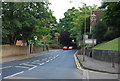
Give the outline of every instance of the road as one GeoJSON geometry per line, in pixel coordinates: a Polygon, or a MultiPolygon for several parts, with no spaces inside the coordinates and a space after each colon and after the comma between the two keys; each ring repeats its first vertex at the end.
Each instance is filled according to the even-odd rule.
{"type": "Polygon", "coordinates": [[[77,69],[75,64],[74,57],[74,53],[78,50],[54,50],[54,52],[49,52],[51,53],[40,56],[35,57],[21,60],[17,61],[15,61],[4,63],[2,65],[2,69],[1,67],[2,73],[2,79],[15,78],[15,79],[17,78],[21,79],[19,78],[25,79],[23,78],[31,79],[29,78],[38,79],[89,79],[91,77],[96,78],[94,77],[100,78],[104,78],[102,79],[106,78],[110,79],[111,78],[117,78],[115,77],[117,76],[113,77],[113,75],[98,73],[89,72],[84,70],[81,70],[77,69]]]}
{"type": "Polygon", "coordinates": [[[29,71],[34,69],[35,68],[40,67],[39,72],[32,75],[31,73],[31,77],[38,78],[59,78],[66,77],[71,78],[69,77],[74,78],[78,78],[79,80],[81,73],[80,75],[80,71],[77,69],[76,68],[76,67],[73,55],[76,51],[77,50],[56,50],[55,52],[49,53],[49,54],[36,57],[22,60],[9,62],[5,63],[2,64],[2,78],[8,78],[18,74],[26,71],[29,70],[29,71]],[[75,74],[74,76],[72,75],[75,74]],[[38,75],[40,76],[37,76],[38,75]],[[75,76],[76,75],[78,76],[75,76]]]}

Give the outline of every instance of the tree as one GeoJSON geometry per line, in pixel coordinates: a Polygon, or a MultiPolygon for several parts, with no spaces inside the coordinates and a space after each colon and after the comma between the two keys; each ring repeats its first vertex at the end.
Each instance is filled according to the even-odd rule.
{"type": "Polygon", "coordinates": [[[3,32],[2,30],[3,36],[3,42],[6,43],[5,40],[9,39],[10,44],[14,44],[17,39],[28,40],[28,39],[32,39],[33,36],[36,35],[39,37],[46,35],[51,31],[51,27],[55,25],[56,23],[56,18],[52,15],[52,11],[47,7],[45,3],[41,2],[40,3],[34,2],[18,2],[20,3],[14,2],[7,2],[9,3],[4,2],[2,3],[3,5],[2,11],[3,17],[3,32]]]}
{"type": "Polygon", "coordinates": [[[71,41],[70,34],[69,32],[61,32],[59,38],[60,44],[65,45],[63,46],[67,46],[71,45],[72,39],[71,41]]]}
{"type": "Polygon", "coordinates": [[[79,11],[73,7],[72,9],[68,9],[64,14],[65,17],[61,19],[60,20],[60,21],[57,27],[58,31],[59,32],[68,31],[69,33],[69,31],[73,26],[73,22],[72,24],[73,19],[75,16],[75,14],[79,11]]]}
{"type": "Polygon", "coordinates": [[[59,39],[58,39],[60,35],[61,34],[56,32],[55,35],[56,40],[57,38],[57,44],[59,44],[59,39]]]}
{"type": "Polygon", "coordinates": [[[105,22],[106,20],[107,25],[117,27],[115,28],[119,27],[120,23],[119,24],[120,20],[119,17],[120,19],[119,13],[120,15],[120,9],[119,11],[120,7],[120,2],[111,2],[113,3],[109,2],[106,2],[105,4],[104,2],[100,8],[104,8],[105,9],[104,18],[103,18],[105,22]],[[107,8],[107,9],[106,10],[106,8],[107,8]]]}
{"type": "MultiPolygon", "coordinates": [[[[59,33],[60,32],[65,31],[70,32],[70,37],[75,38],[79,38],[79,40],[82,40],[83,35],[84,31],[83,32],[84,27],[85,17],[85,7],[83,7],[76,9],[74,7],[72,8],[67,10],[64,14],[65,17],[59,20],[61,21],[59,22],[57,28],[59,33]]],[[[93,9],[97,7],[95,6],[91,7],[93,6],[86,6],[86,22],[87,24],[86,31],[89,32],[90,22],[90,13],[91,9],[93,9]]]]}
{"type": "Polygon", "coordinates": [[[120,26],[119,28],[120,24],[119,21],[120,23],[120,14],[119,16],[120,12],[120,2],[106,2],[104,3],[103,3],[101,7],[100,8],[100,9],[104,9],[104,12],[103,21],[106,22],[108,29],[109,30],[105,33],[106,41],[107,39],[110,40],[116,38],[120,36],[120,26]]]}
{"type": "Polygon", "coordinates": [[[107,30],[107,26],[105,22],[100,21],[98,22],[97,23],[94,28],[93,35],[93,39],[94,37],[97,41],[99,43],[103,42],[105,39],[105,37],[104,36],[107,30]]]}

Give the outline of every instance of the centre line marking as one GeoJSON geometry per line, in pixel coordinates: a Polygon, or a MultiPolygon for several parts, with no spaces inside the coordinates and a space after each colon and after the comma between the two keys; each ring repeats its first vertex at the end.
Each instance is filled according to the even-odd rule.
{"type": "Polygon", "coordinates": [[[19,64],[21,65],[32,66],[36,66],[34,65],[29,64],[23,63],[25,64],[19,64]]]}
{"type": "Polygon", "coordinates": [[[39,63],[37,62],[38,63],[33,62],[30,64],[40,64],[40,61],[39,63]]]}
{"type": "Polygon", "coordinates": [[[14,67],[21,68],[29,68],[31,67],[20,66],[16,66],[14,67]]]}

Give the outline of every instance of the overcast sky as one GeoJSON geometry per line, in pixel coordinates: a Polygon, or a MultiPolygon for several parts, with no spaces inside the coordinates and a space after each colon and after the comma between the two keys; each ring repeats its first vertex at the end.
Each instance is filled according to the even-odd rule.
{"type": "Polygon", "coordinates": [[[54,0],[49,0],[50,3],[52,3],[52,5],[50,5],[50,9],[53,11],[53,15],[56,16],[58,22],[59,19],[64,17],[64,12],[65,12],[70,8],[75,7],[78,8],[76,7],[81,7],[84,5],[82,4],[77,2],[82,2],[88,4],[86,5],[91,5],[91,7],[94,3],[95,4],[100,6],[101,4],[101,0],[72,0],[73,1],[78,1],[76,2],[70,3],[71,0],[54,0]]]}

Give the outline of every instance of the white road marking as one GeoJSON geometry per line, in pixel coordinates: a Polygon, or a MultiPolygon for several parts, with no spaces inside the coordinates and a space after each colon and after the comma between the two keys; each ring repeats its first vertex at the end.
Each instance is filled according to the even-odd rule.
{"type": "Polygon", "coordinates": [[[0,77],[2,75],[0,72],[0,77]]]}
{"type": "Polygon", "coordinates": [[[5,77],[3,78],[5,79],[15,76],[19,74],[24,73],[24,71],[23,71],[16,73],[12,75],[5,77]]]}
{"type": "Polygon", "coordinates": [[[33,62],[30,64],[41,64],[41,62],[35,62],[37,63],[33,62]]]}
{"type": "Polygon", "coordinates": [[[31,63],[41,63],[43,61],[34,61],[31,63]]]}
{"type": "Polygon", "coordinates": [[[29,68],[31,67],[20,66],[16,66],[14,67],[21,68],[29,68]]]}
{"type": "Polygon", "coordinates": [[[27,70],[31,70],[37,67],[38,66],[35,66],[29,69],[27,70]]]}
{"type": "Polygon", "coordinates": [[[40,62],[40,60],[34,60],[36,61],[32,61],[35,62],[40,62]]]}
{"type": "Polygon", "coordinates": [[[44,63],[40,63],[42,64],[38,64],[41,65],[46,64],[44,63]]]}
{"type": "Polygon", "coordinates": [[[4,67],[0,68],[0,69],[4,69],[12,67],[13,66],[6,66],[8,67],[4,67]]]}
{"type": "Polygon", "coordinates": [[[31,66],[35,66],[35,65],[23,63],[24,64],[19,64],[22,65],[31,66]]]}
{"type": "Polygon", "coordinates": [[[39,62],[33,62],[30,64],[37,64],[41,62],[39,62]]]}
{"type": "Polygon", "coordinates": [[[48,61],[50,60],[46,61],[46,62],[50,62],[48,61]]]}
{"type": "Polygon", "coordinates": [[[84,70],[83,73],[83,79],[89,79],[89,75],[88,71],[84,70]]]}
{"type": "Polygon", "coordinates": [[[42,65],[44,64],[40,64],[38,65],[42,65]]]}

